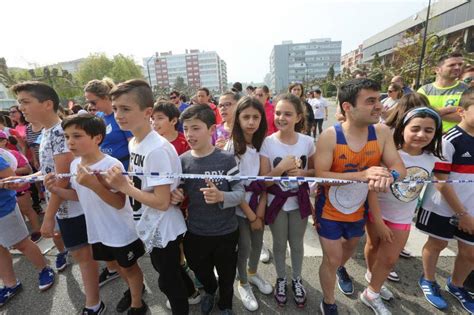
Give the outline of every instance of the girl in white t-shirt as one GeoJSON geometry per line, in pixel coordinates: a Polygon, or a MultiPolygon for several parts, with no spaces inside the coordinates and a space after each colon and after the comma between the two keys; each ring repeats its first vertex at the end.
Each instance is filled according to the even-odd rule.
{"type": "MultiPolygon", "coordinates": [[[[302,283],[301,275],[304,250],[303,240],[307,224],[308,217],[311,213],[311,204],[309,200],[309,188],[307,183],[289,182],[267,183],[267,208],[265,216],[266,222],[270,227],[273,238],[273,249],[277,278],[274,295],[277,302],[281,307],[287,303],[286,256],[287,242],[291,249],[292,273],[292,288],[295,302],[298,307],[304,307],[306,300],[306,293],[302,283]]],[[[315,150],[313,138],[299,133],[304,130],[305,121],[304,108],[299,98],[291,94],[283,94],[278,97],[275,103],[274,123],[278,131],[265,139],[260,152],[260,174],[267,176],[314,176],[314,160],[315,150]]]]}
{"type": "Polygon", "coordinates": [[[436,111],[428,107],[417,107],[406,112],[394,129],[394,141],[407,169],[407,176],[404,180],[411,180],[411,183],[394,183],[391,187],[391,191],[378,194],[377,198],[369,199],[369,208],[379,207],[385,224],[391,229],[393,235],[392,242],[383,241],[378,238],[374,223],[369,212],[369,219],[366,226],[367,234],[367,241],[365,247],[365,254],[368,270],[365,277],[370,284],[360,297],[363,303],[370,307],[374,300],[382,298],[388,300],[394,296],[383,284],[397,261],[400,253],[408,240],[412,221],[417,206],[418,198],[425,184],[416,182],[416,180],[429,180],[436,160],[442,157],[442,120],[436,111]]]}
{"type": "MultiPolygon", "coordinates": [[[[236,209],[236,213],[239,225],[239,232],[237,269],[239,277],[238,291],[245,308],[250,311],[258,310],[258,303],[249,284],[255,285],[262,294],[271,294],[274,288],[257,274],[257,269],[263,242],[263,236],[265,223],[264,219],[266,204],[265,184],[260,181],[245,181],[244,185],[246,190],[245,199],[236,209]]],[[[255,176],[259,174],[260,167],[259,158],[259,152],[267,132],[267,126],[264,107],[256,98],[244,97],[237,104],[234,117],[231,141],[227,142],[225,149],[234,152],[241,175],[250,176],[255,176]]]]}

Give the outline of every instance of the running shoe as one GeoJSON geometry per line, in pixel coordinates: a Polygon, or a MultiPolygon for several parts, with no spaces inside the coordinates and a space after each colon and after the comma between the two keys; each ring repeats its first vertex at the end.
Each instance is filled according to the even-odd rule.
{"type": "Polygon", "coordinates": [[[273,291],[272,285],[260,277],[259,274],[256,273],[252,275],[248,275],[248,282],[251,284],[256,286],[262,294],[266,294],[267,295],[272,293],[273,291]]]}
{"type": "Polygon", "coordinates": [[[248,283],[243,285],[239,283],[238,287],[238,291],[242,302],[245,308],[249,311],[255,311],[257,310],[259,306],[257,301],[253,293],[252,288],[248,283]]]}
{"type": "Polygon", "coordinates": [[[400,253],[399,255],[404,258],[409,258],[413,257],[411,252],[404,248],[400,253]]]}
{"type": "Polygon", "coordinates": [[[260,262],[264,263],[268,263],[270,260],[270,253],[268,249],[267,249],[265,245],[263,245],[261,250],[260,257],[260,262]]]}
{"type": "Polygon", "coordinates": [[[17,283],[12,287],[4,287],[0,288],[0,307],[4,305],[17,294],[21,291],[22,287],[22,286],[21,282],[17,280],[17,283]]]}
{"type": "Polygon", "coordinates": [[[99,309],[97,311],[93,311],[92,309],[87,308],[83,308],[82,313],[80,314],[85,315],[98,315],[102,314],[106,311],[106,307],[104,303],[101,301],[99,309]]]}
{"type": "MultiPolygon", "coordinates": [[[[125,312],[126,310],[130,308],[131,304],[131,294],[130,289],[127,289],[123,294],[122,298],[121,298],[116,307],[116,311],[119,313],[125,312]]],[[[142,294],[145,292],[145,285],[143,285],[142,294]]]]}
{"type": "Polygon", "coordinates": [[[349,276],[344,266],[339,266],[336,273],[338,287],[342,293],[346,295],[350,295],[353,294],[354,290],[352,279],[349,276]]]}
{"type": "MultiPolygon", "coordinates": [[[[384,285],[382,285],[380,291],[380,295],[382,299],[388,301],[394,298],[394,296],[392,292],[384,285]]],[[[365,274],[365,280],[368,282],[366,283],[370,283],[371,279],[371,273],[367,270],[365,274]]]]}
{"type": "Polygon", "coordinates": [[[297,306],[297,307],[302,308],[305,306],[306,300],[306,292],[301,279],[299,276],[297,279],[292,280],[292,288],[294,295],[294,300],[297,306]]]}
{"type": "Polygon", "coordinates": [[[120,276],[118,272],[116,271],[114,272],[110,272],[107,267],[104,267],[101,272],[99,276],[99,287],[101,287],[107,283],[119,277],[120,276]]]}
{"type": "Polygon", "coordinates": [[[39,274],[39,288],[42,292],[48,289],[54,284],[55,278],[55,274],[53,270],[53,269],[48,266],[46,266],[39,274]]]}
{"type": "Polygon", "coordinates": [[[56,256],[56,263],[55,261],[56,266],[56,270],[59,272],[64,271],[66,268],[68,263],[67,259],[68,253],[68,251],[63,251],[65,252],[59,253],[56,256]]]}
{"type": "Polygon", "coordinates": [[[135,308],[133,307],[129,308],[128,312],[126,313],[129,315],[144,315],[147,313],[148,309],[148,307],[146,303],[142,300],[142,306],[139,308],[135,308]]]}
{"type": "MultiPolygon", "coordinates": [[[[193,305],[197,304],[201,302],[201,296],[199,290],[196,290],[194,294],[190,297],[188,297],[188,303],[189,305],[193,305]]],[[[170,311],[171,309],[171,305],[169,300],[167,300],[166,302],[166,306],[170,311]]]]}
{"type": "Polygon", "coordinates": [[[276,282],[275,288],[274,291],[274,297],[276,301],[279,306],[284,306],[287,302],[287,280],[284,278],[278,278],[276,282]]]}
{"type": "Polygon", "coordinates": [[[388,280],[395,282],[399,282],[400,280],[400,278],[398,274],[393,270],[392,270],[387,277],[388,280]]]}
{"type": "Polygon", "coordinates": [[[447,308],[448,305],[446,301],[441,295],[440,291],[440,287],[437,283],[436,281],[430,281],[426,280],[423,276],[419,279],[418,283],[424,294],[426,300],[435,307],[439,309],[443,309],[447,308]]]}
{"type": "Polygon", "coordinates": [[[336,304],[326,304],[323,300],[320,305],[320,309],[322,313],[322,315],[338,315],[338,311],[337,306],[336,304]]]}
{"type": "Polygon", "coordinates": [[[447,285],[446,283],[445,289],[458,300],[464,309],[471,314],[474,314],[474,300],[468,292],[464,287],[457,287],[453,285],[451,281],[451,277],[450,276],[447,280],[447,285]]]}
{"type": "Polygon", "coordinates": [[[214,307],[215,299],[215,295],[213,294],[209,294],[205,292],[201,299],[201,312],[203,315],[207,315],[211,313],[211,312],[214,307]]]}
{"type": "Polygon", "coordinates": [[[372,299],[367,296],[367,289],[365,289],[360,295],[360,299],[363,303],[364,304],[373,310],[376,315],[390,315],[392,314],[386,307],[382,300],[380,295],[376,298],[372,299]]]}

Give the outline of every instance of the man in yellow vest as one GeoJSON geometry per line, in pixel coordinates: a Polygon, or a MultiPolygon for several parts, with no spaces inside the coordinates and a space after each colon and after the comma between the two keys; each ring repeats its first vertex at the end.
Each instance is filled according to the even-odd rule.
{"type": "Polygon", "coordinates": [[[461,95],[468,87],[466,84],[458,80],[462,71],[463,61],[463,57],[461,53],[451,53],[440,58],[436,67],[435,66],[436,78],[435,82],[423,86],[418,89],[418,92],[427,96],[432,106],[437,109],[443,121],[443,132],[447,132],[451,128],[458,124],[462,120],[458,113],[457,109],[461,95]]]}

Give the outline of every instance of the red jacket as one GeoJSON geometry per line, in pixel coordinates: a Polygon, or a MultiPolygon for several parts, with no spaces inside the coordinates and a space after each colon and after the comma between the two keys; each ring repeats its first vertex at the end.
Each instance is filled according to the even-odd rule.
{"type": "Polygon", "coordinates": [[[278,131],[275,125],[274,120],[274,106],[267,100],[264,106],[266,116],[267,126],[267,136],[271,135],[272,134],[277,131],[278,131]]]}

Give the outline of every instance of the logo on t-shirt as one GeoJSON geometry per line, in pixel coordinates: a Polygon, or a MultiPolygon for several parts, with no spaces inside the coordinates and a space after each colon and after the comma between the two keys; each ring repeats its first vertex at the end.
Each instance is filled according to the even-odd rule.
{"type": "Polygon", "coordinates": [[[448,99],[447,101],[446,99],[445,107],[452,106],[454,106],[457,100],[455,99],[448,99]]]}
{"type": "Polygon", "coordinates": [[[108,134],[112,132],[112,128],[111,124],[108,124],[106,127],[106,134],[108,134]]]}
{"type": "Polygon", "coordinates": [[[461,155],[461,157],[470,158],[472,157],[470,153],[468,151],[466,152],[465,153],[461,155]]]}
{"type": "Polygon", "coordinates": [[[405,202],[410,202],[418,198],[422,190],[424,185],[423,181],[429,179],[430,175],[428,171],[423,168],[417,166],[407,167],[407,175],[405,178],[406,181],[413,181],[409,183],[395,183],[391,185],[391,190],[394,196],[399,200],[405,202]]]}

